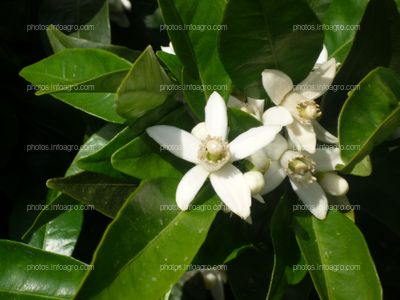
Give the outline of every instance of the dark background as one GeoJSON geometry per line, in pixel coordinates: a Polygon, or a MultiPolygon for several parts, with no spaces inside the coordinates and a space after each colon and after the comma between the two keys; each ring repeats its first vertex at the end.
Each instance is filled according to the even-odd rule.
{"type": "MultiPolygon", "coordinates": [[[[63,176],[77,151],[27,151],[27,145],[41,145],[59,144],[80,145],[86,136],[101,126],[103,122],[84,114],[49,96],[38,97],[26,90],[27,82],[17,75],[21,69],[50,55],[51,51],[43,31],[26,31],[26,24],[44,24],[50,17],[57,20],[57,13],[65,0],[13,0],[0,2],[0,69],[2,73],[0,120],[1,144],[0,151],[0,238],[20,241],[22,236],[34,219],[36,212],[26,213],[26,204],[44,203],[47,190],[45,183],[48,178],[63,176]]],[[[362,210],[356,213],[357,223],[366,239],[380,276],[386,299],[395,299],[400,293],[398,270],[400,265],[400,243],[397,235],[369,214],[362,210]]],[[[168,44],[168,38],[165,32],[160,33],[158,29],[145,28],[144,18],[153,13],[158,6],[155,0],[132,0],[132,11],[126,13],[131,23],[130,28],[121,28],[112,22],[112,36],[113,44],[122,45],[141,51],[150,43],[155,49],[168,44]]],[[[103,231],[109,220],[94,211],[86,211],[83,229],[74,256],[86,262],[90,262],[92,253],[103,231]]],[[[364,197],[373,197],[372,201],[385,201],[387,197],[379,193],[371,194],[366,188],[366,182],[361,179],[350,178],[350,187],[354,186],[352,195],[358,195],[359,198],[350,198],[361,204],[364,197]]],[[[210,299],[210,295],[202,289],[203,282],[196,276],[185,289],[185,299],[210,299]]],[[[319,298],[311,291],[311,298],[319,298]]],[[[227,298],[233,298],[227,289],[227,298]]]]}

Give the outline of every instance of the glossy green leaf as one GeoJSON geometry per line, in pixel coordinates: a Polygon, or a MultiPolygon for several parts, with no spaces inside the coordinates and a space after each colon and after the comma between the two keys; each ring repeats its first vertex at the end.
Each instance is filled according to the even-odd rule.
{"type": "Polygon", "coordinates": [[[113,53],[132,62],[141,54],[137,51],[121,46],[105,44],[100,43],[87,40],[82,38],[78,38],[71,36],[65,34],[60,31],[53,25],[47,29],[47,34],[50,43],[54,52],[59,52],[65,49],[70,48],[91,48],[102,49],[113,53]]]}
{"type": "Polygon", "coordinates": [[[328,214],[326,219],[321,221],[310,215],[296,215],[294,227],[297,241],[305,258],[306,264],[299,267],[310,269],[310,273],[316,289],[321,299],[382,299],[382,290],[377,273],[366,243],[362,234],[353,222],[344,215],[337,211],[331,210],[328,214]]]}
{"type": "Polygon", "coordinates": [[[111,163],[111,158],[114,153],[115,152],[127,144],[139,135],[143,133],[146,128],[158,122],[168,113],[175,108],[176,108],[178,103],[167,101],[167,102],[152,111],[151,111],[138,119],[130,125],[122,130],[102,148],[91,155],[85,157],[77,161],[77,165],[81,168],[88,171],[95,172],[118,178],[126,177],[118,171],[114,169],[111,163]]]}
{"type": "MultiPolygon", "coordinates": [[[[31,246],[50,252],[60,254],[67,256],[71,256],[74,250],[82,227],[83,219],[83,211],[79,209],[64,211],[66,210],[59,210],[59,207],[52,207],[48,206],[49,210],[55,212],[55,217],[39,228],[34,232],[29,242],[31,246]]],[[[49,190],[46,204],[52,204],[55,200],[57,196],[56,192],[49,190]]],[[[43,209],[47,211],[47,207],[43,209]]]]}
{"type": "Polygon", "coordinates": [[[47,186],[52,189],[56,190],[70,196],[82,203],[88,205],[93,205],[96,210],[113,219],[128,196],[133,192],[136,187],[134,183],[117,179],[94,173],[83,172],[76,175],[51,179],[47,181],[47,186]]]}
{"type": "Polygon", "coordinates": [[[89,49],[66,49],[42,60],[21,70],[20,75],[25,79],[40,89],[35,93],[39,95],[64,91],[84,92],[92,86],[87,86],[87,89],[73,90],[74,87],[85,85],[95,85],[95,89],[90,89],[91,92],[116,91],[111,88],[118,86],[119,81],[124,74],[128,71],[131,65],[128,61],[104,50],[87,48],[89,49]]]}
{"type": "Polygon", "coordinates": [[[359,88],[351,92],[345,104],[342,109],[339,119],[339,141],[342,148],[341,155],[345,164],[344,171],[351,169],[355,163],[359,162],[372,151],[373,147],[379,144],[392,134],[396,127],[400,126],[400,77],[394,72],[388,69],[382,68],[377,68],[366,76],[359,84],[359,88]]]}
{"type": "Polygon", "coordinates": [[[145,50],[134,63],[132,67],[118,89],[117,94],[117,112],[122,116],[128,119],[135,119],[142,116],[147,112],[163,104],[171,93],[167,88],[173,84],[165,72],[159,64],[156,56],[150,45],[145,50]]]}
{"type": "MultiPolygon", "coordinates": [[[[164,177],[178,178],[182,177],[183,173],[189,169],[191,164],[171,154],[168,150],[164,149],[158,144],[145,134],[142,134],[114,153],[111,158],[112,166],[116,169],[126,174],[140,179],[144,179],[164,177]]],[[[174,126],[181,128],[190,132],[191,128],[193,127],[193,123],[187,118],[182,119],[182,114],[186,111],[183,109],[178,109],[159,121],[158,124],[174,126]]]]}
{"type": "Polygon", "coordinates": [[[100,9],[85,25],[88,25],[82,30],[80,29],[72,33],[71,36],[81,39],[85,39],[91,41],[106,44],[111,44],[111,30],[110,26],[109,5],[108,0],[103,0],[103,3],[100,9]],[[87,26],[90,25],[91,27],[87,26]]]}
{"type": "Polygon", "coordinates": [[[210,198],[208,193],[201,193],[197,198],[201,203],[199,209],[183,212],[176,209],[175,192],[178,181],[169,179],[160,179],[143,183],[133,195],[127,201],[121,211],[108,228],[101,242],[96,251],[93,261],[94,271],[87,274],[86,278],[75,299],[109,299],[109,294],[115,299],[125,300],[133,296],[138,299],[160,299],[181,276],[205,239],[208,231],[217,211],[204,209],[206,205],[214,205],[219,202],[216,197],[210,198]],[[175,271],[168,270],[169,266],[181,268],[175,271]],[[112,261],[108,258],[112,256],[112,261]]]}
{"type": "Polygon", "coordinates": [[[131,65],[128,61],[106,51],[98,49],[66,49],[32,65],[24,68],[19,74],[39,89],[36,93],[39,95],[50,93],[56,98],[88,113],[108,121],[122,124],[125,120],[116,113],[115,106],[115,93],[118,86],[129,69],[131,65]]]}
{"type": "Polygon", "coordinates": [[[294,285],[298,283],[303,279],[307,272],[304,270],[294,270],[293,265],[304,264],[304,260],[297,245],[293,232],[292,223],[292,208],[289,203],[288,198],[284,194],[279,201],[271,220],[271,236],[274,248],[274,266],[268,292],[267,299],[281,299],[285,292],[285,288],[290,284],[294,285]]]}
{"type": "Polygon", "coordinates": [[[51,95],[55,98],[63,102],[87,113],[91,115],[112,123],[116,123],[121,124],[127,121],[119,115],[116,111],[116,107],[115,103],[116,99],[116,94],[112,93],[79,93],[59,92],[51,95]]]}
{"type": "Polygon", "coordinates": [[[335,57],[340,62],[344,62],[352,46],[355,37],[358,30],[357,26],[361,23],[362,18],[368,4],[369,0],[350,1],[340,0],[332,0],[332,1],[323,19],[323,24],[327,26],[327,30],[324,30],[325,36],[324,44],[325,44],[331,57],[335,57]]]}
{"type": "Polygon", "coordinates": [[[136,138],[125,146],[118,150],[112,157],[111,161],[114,168],[126,174],[140,179],[144,179],[164,177],[180,178],[183,174],[178,168],[176,164],[180,162],[178,158],[175,157],[166,150],[163,149],[150,138],[146,135],[143,135],[136,138]]]}
{"type": "Polygon", "coordinates": [[[231,82],[222,65],[218,55],[217,46],[217,38],[219,30],[225,30],[216,26],[221,24],[226,3],[224,0],[206,0],[202,1],[192,0],[160,0],[159,3],[164,21],[167,26],[171,26],[171,30],[168,30],[168,34],[173,45],[177,56],[183,64],[187,74],[182,80],[183,84],[195,84],[197,89],[203,85],[206,86],[196,93],[199,97],[191,97],[191,90],[187,89],[185,94],[185,98],[192,110],[199,119],[204,119],[204,106],[208,98],[213,91],[218,91],[225,99],[229,95],[231,82]],[[182,30],[174,30],[177,26],[182,28],[182,30]]]}
{"type": "Polygon", "coordinates": [[[0,298],[3,300],[23,300],[72,299],[85,273],[86,265],[72,258],[43,251],[24,244],[11,241],[0,240],[0,259],[1,263],[0,276],[0,298]]]}
{"type": "Polygon", "coordinates": [[[267,0],[248,1],[244,0],[230,0],[226,8],[223,23],[227,25],[228,29],[220,32],[219,51],[221,59],[235,86],[241,90],[247,95],[256,98],[265,98],[266,94],[261,81],[261,74],[264,69],[278,69],[286,73],[297,83],[306,77],[311,70],[322,48],[323,32],[319,30],[296,30],[296,26],[303,25],[316,27],[319,23],[318,19],[313,12],[304,1],[290,0],[279,1],[267,0]]]}

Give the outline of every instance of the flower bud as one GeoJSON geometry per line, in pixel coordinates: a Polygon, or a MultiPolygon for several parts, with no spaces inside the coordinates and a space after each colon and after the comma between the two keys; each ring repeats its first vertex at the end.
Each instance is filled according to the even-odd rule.
{"type": "Polygon", "coordinates": [[[334,173],[325,173],[320,176],[319,182],[323,189],[329,194],[335,196],[342,196],[348,193],[349,187],[348,182],[342,177],[334,173]]]}
{"type": "Polygon", "coordinates": [[[265,183],[264,177],[262,173],[257,171],[251,171],[244,173],[245,180],[249,187],[252,195],[256,195],[260,194],[264,187],[265,183]]]}

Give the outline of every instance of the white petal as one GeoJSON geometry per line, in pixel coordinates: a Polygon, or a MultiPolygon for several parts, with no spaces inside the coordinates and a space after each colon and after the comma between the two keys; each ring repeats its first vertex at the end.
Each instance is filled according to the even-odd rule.
{"type": "Polygon", "coordinates": [[[163,47],[165,46],[161,46],[161,49],[162,51],[170,54],[175,55],[175,52],[171,42],[170,41],[169,46],[163,47]]]}
{"type": "Polygon", "coordinates": [[[256,127],[249,130],[241,134],[237,137],[229,144],[232,160],[233,161],[239,160],[247,157],[253,154],[273,141],[277,133],[281,130],[281,126],[265,125],[264,126],[256,127]]]}
{"type": "Polygon", "coordinates": [[[264,204],[265,202],[262,196],[260,195],[253,195],[252,197],[261,203],[264,204]]]}
{"type": "Polygon", "coordinates": [[[262,148],[254,153],[249,157],[250,162],[254,165],[255,169],[263,173],[267,170],[268,167],[270,162],[270,159],[262,148]]]}
{"type": "Polygon", "coordinates": [[[293,88],[293,83],[291,79],[284,73],[278,70],[270,69],[265,69],[262,73],[262,80],[263,86],[267,93],[270,98],[274,104],[279,105],[284,98],[293,88]]]}
{"type": "Polygon", "coordinates": [[[263,99],[257,99],[249,97],[247,97],[248,104],[253,107],[255,107],[260,114],[262,114],[264,112],[264,108],[265,100],[263,99]]]}
{"type": "Polygon", "coordinates": [[[267,156],[268,157],[272,160],[279,160],[284,152],[288,149],[288,144],[286,140],[282,135],[278,134],[277,134],[275,138],[272,143],[271,143],[265,147],[263,149],[267,156]]]}
{"type": "Polygon", "coordinates": [[[265,184],[264,177],[262,173],[258,171],[248,171],[243,174],[252,194],[250,195],[258,195],[264,188],[265,184]]]}
{"type": "Polygon", "coordinates": [[[342,196],[348,193],[349,187],[348,182],[342,177],[334,173],[328,172],[329,173],[324,173],[318,181],[323,189],[329,194],[335,196],[342,196]]]}
{"type": "Polygon", "coordinates": [[[270,167],[264,175],[265,185],[264,189],[261,194],[265,194],[270,192],[279,186],[286,177],[287,175],[284,169],[283,169],[278,161],[271,161],[270,167]]]}
{"type": "Polygon", "coordinates": [[[301,119],[298,109],[299,104],[300,104],[305,101],[310,101],[306,99],[306,98],[299,94],[294,92],[290,92],[292,93],[289,93],[281,104],[281,106],[282,106],[288,110],[294,118],[300,121],[301,119]]]}
{"type": "Polygon", "coordinates": [[[210,180],[213,187],[215,191],[219,197],[225,204],[230,210],[245,220],[250,215],[251,197],[251,193],[243,174],[235,167],[231,164],[227,164],[221,169],[217,171],[210,174],[210,180]]]}
{"type": "Polygon", "coordinates": [[[280,164],[284,169],[288,169],[289,165],[289,162],[295,159],[300,158],[304,156],[303,154],[297,151],[289,150],[288,150],[284,152],[280,159],[280,164]]]}
{"type": "Polygon", "coordinates": [[[334,57],[325,63],[320,65],[309,74],[300,84],[296,86],[294,90],[298,93],[309,99],[315,99],[319,97],[327,91],[332,83],[336,73],[336,62],[334,57]]]}
{"type": "Polygon", "coordinates": [[[304,150],[310,153],[315,153],[316,149],[316,135],[314,129],[312,125],[305,124],[301,124],[301,123],[296,121],[286,127],[289,137],[297,149],[296,150],[300,151],[304,150]]]}
{"type": "Polygon", "coordinates": [[[237,98],[231,95],[230,95],[228,99],[227,106],[230,107],[234,107],[240,109],[245,105],[245,103],[237,98]]]}
{"type": "Polygon", "coordinates": [[[328,208],[328,201],[326,196],[322,188],[317,182],[300,184],[294,181],[295,180],[290,180],[293,189],[297,194],[302,201],[306,206],[306,207],[316,218],[321,219],[325,219],[328,208]]]}
{"type": "Polygon", "coordinates": [[[291,113],[285,108],[281,106],[276,106],[270,108],[264,112],[262,116],[263,124],[266,125],[273,125],[286,126],[292,123],[293,122],[293,118],[291,113]]]}
{"type": "Polygon", "coordinates": [[[325,143],[336,144],[338,143],[338,138],[327,131],[319,122],[314,120],[313,122],[313,126],[316,134],[317,139],[325,143]]]}
{"type": "Polygon", "coordinates": [[[182,178],[177,188],[176,193],[176,200],[178,207],[182,210],[187,210],[190,204],[195,197],[198,192],[203,185],[209,174],[202,166],[198,165],[189,170],[182,178]]]}
{"type": "Polygon", "coordinates": [[[200,122],[202,123],[199,123],[192,129],[191,134],[195,136],[195,137],[201,141],[206,139],[208,134],[206,129],[205,122],[200,122]]]}
{"type": "Polygon", "coordinates": [[[161,150],[167,150],[176,156],[183,159],[193,163],[198,163],[198,152],[200,145],[200,141],[196,137],[189,133],[181,129],[172,126],[162,125],[158,125],[146,129],[147,134],[158,143],[160,144],[161,150]]]}
{"type": "Polygon", "coordinates": [[[333,147],[318,148],[315,153],[310,155],[310,158],[315,161],[316,165],[316,171],[319,172],[326,172],[335,170],[337,164],[343,164],[343,162],[340,156],[340,149],[335,146],[331,146],[333,147]]]}
{"type": "Polygon", "coordinates": [[[226,105],[223,99],[217,92],[213,92],[209,98],[206,105],[205,110],[205,122],[207,131],[210,136],[217,137],[221,137],[225,140],[227,133],[227,127],[228,123],[227,116],[227,110],[226,105]]]}
{"type": "Polygon", "coordinates": [[[132,6],[131,2],[128,0],[121,0],[121,2],[125,9],[129,11],[131,10],[132,6]]]}
{"type": "Polygon", "coordinates": [[[323,48],[316,62],[316,64],[322,64],[326,62],[327,62],[328,58],[328,53],[327,49],[325,45],[323,45],[323,48]]]}

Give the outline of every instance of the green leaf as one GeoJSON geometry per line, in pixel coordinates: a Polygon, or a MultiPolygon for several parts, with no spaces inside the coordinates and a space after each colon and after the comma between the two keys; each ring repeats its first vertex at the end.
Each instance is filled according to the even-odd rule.
{"type": "Polygon", "coordinates": [[[306,264],[298,267],[310,269],[310,273],[316,289],[321,299],[382,299],[382,291],[377,273],[366,243],[362,234],[353,222],[337,211],[331,210],[325,220],[319,220],[309,215],[296,215],[294,227],[297,241],[305,258],[306,264]]]}
{"type": "Polygon", "coordinates": [[[103,147],[91,155],[85,157],[77,161],[77,165],[81,168],[88,171],[95,172],[118,178],[125,178],[127,177],[114,169],[111,163],[111,158],[114,153],[115,152],[127,144],[139,135],[143,133],[146,128],[162,119],[164,116],[177,106],[177,103],[167,101],[166,103],[144,115],[127,127],[122,130],[103,147]]]}
{"type": "Polygon", "coordinates": [[[400,78],[396,73],[389,69],[381,68],[377,68],[366,76],[360,83],[358,89],[352,91],[342,109],[339,119],[339,141],[342,148],[341,155],[345,165],[342,171],[346,171],[350,169],[372,151],[373,147],[379,144],[392,134],[396,127],[400,126],[400,78]]]}
{"type": "Polygon", "coordinates": [[[128,61],[106,51],[98,49],[66,49],[23,69],[20,73],[20,75],[39,89],[36,94],[40,95],[50,93],[56,98],[88,113],[110,122],[123,123],[125,120],[116,113],[115,106],[115,93],[118,86],[129,69],[131,65],[128,61]]]}
{"type": "Polygon", "coordinates": [[[57,29],[55,26],[51,25],[47,30],[47,34],[50,43],[54,52],[56,53],[68,48],[91,48],[102,49],[108,51],[117,55],[131,62],[132,62],[139,56],[140,52],[121,46],[105,44],[100,43],[91,41],[84,39],[66,35],[57,29]]]}
{"type": "MultiPolygon", "coordinates": [[[[35,246],[46,250],[50,250],[67,255],[71,255],[73,251],[80,232],[83,218],[83,210],[71,210],[72,205],[76,205],[80,203],[66,195],[58,194],[54,193],[54,191],[50,191],[51,195],[46,204],[57,209],[44,209],[39,213],[34,222],[24,235],[23,238],[24,240],[34,235],[30,243],[35,246]]],[[[78,160],[91,154],[98,149],[102,148],[118,131],[120,126],[112,124],[108,124],[90,137],[83,146],[66,172],[66,176],[72,176],[84,172],[75,164],[78,160]]]]}
{"type": "Polygon", "coordinates": [[[168,69],[176,79],[180,82],[182,82],[182,72],[183,66],[179,59],[176,55],[171,54],[161,51],[157,51],[156,54],[157,56],[168,69]]]}
{"type": "Polygon", "coordinates": [[[344,0],[332,0],[332,1],[324,17],[323,22],[325,26],[332,26],[333,30],[329,30],[329,27],[324,31],[325,35],[324,43],[328,50],[330,57],[335,57],[337,61],[344,62],[352,46],[354,39],[359,28],[355,27],[362,22],[361,21],[369,0],[362,0],[349,2],[344,0]],[[340,29],[342,25],[344,28],[340,29]]]}
{"type": "MultiPolygon", "coordinates": [[[[183,174],[183,172],[189,169],[190,163],[176,157],[166,150],[162,148],[146,134],[142,134],[121,148],[112,155],[111,160],[112,166],[119,171],[131,176],[141,179],[145,179],[165,177],[180,178],[183,174]]],[[[182,114],[186,113],[184,109],[178,109],[159,121],[158,124],[174,126],[190,131],[194,124],[187,118],[182,119],[182,114]]]]}
{"type": "Polygon", "coordinates": [[[307,0],[307,1],[309,5],[313,10],[320,20],[322,20],[332,1],[333,0],[307,0]]]}
{"type": "Polygon", "coordinates": [[[191,210],[184,212],[177,210],[175,204],[175,190],[178,183],[177,180],[163,179],[144,182],[128,200],[118,215],[108,228],[96,252],[93,260],[94,270],[86,276],[85,280],[75,299],[109,299],[109,295],[113,295],[113,299],[128,299],[133,296],[138,299],[160,299],[181,276],[195,255],[205,238],[217,211],[204,209],[209,205],[213,206],[219,202],[216,197],[210,198],[207,193],[200,193],[197,198],[201,202],[199,209],[191,210]],[[181,269],[174,271],[167,270],[169,266],[176,267],[181,269]],[[176,208],[163,210],[164,207],[176,208]],[[112,256],[112,261],[108,258],[112,256]]]}
{"type": "Polygon", "coordinates": [[[249,114],[239,109],[229,107],[228,110],[229,137],[230,142],[231,141],[239,135],[244,132],[254,127],[257,127],[262,125],[262,123],[255,118],[249,114]]]}
{"type": "MultiPolygon", "coordinates": [[[[21,70],[20,75],[25,79],[40,89],[35,94],[40,95],[71,90],[75,87],[84,85],[95,84],[95,89],[89,90],[95,92],[105,92],[115,91],[121,77],[131,68],[131,63],[109,52],[99,49],[92,49],[66,49],[42,60],[21,70]],[[107,81],[112,80],[111,84],[107,81]]],[[[87,89],[82,89],[74,92],[87,91],[87,89]]]]}
{"type": "Polygon", "coordinates": [[[340,68],[332,84],[332,87],[323,97],[321,105],[323,113],[321,123],[325,128],[337,136],[338,119],[340,111],[348,96],[349,91],[355,88],[360,81],[370,72],[374,69],[380,66],[387,66],[389,63],[391,47],[390,38],[390,28],[389,24],[391,19],[389,12],[388,2],[393,0],[371,0],[368,5],[360,25],[361,29],[357,32],[349,54],[343,64],[340,68]]]}
{"type": "Polygon", "coordinates": [[[111,42],[110,15],[109,17],[109,5],[108,0],[103,0],[103,4],[101,8],[86,24],[87,25],[92,25],[90,30],[78,30],[70,35],[80,39],[84,39],[95,42],[106,44],[110,44],[111,42]]]}
{"type": "Polygon", "coordinates": [[[41,5],[42,9],[39,9],[39,24],[55,24],[60,25],[61,29],[73,35],[77,35],[89,40],[97,42],[108,43],[110,42],[110,29],[107,2],[109,1],[101,0],[58,0],[56,4],[53,0],[42,0],[41,5]],[[80,25],[90,25],[87,27],[79,28],[80,25]]]}
{"type": "Polygon", "coordinates": [[[201,1],[193,0],[159,0],[159,4],[165,24],[172,28],[167,32],[173,45],[177,56],[183,64],[187,73],[182,80],[182,84],[195,84],[198,88],[204,85],[205,87],[198,92],[196,97],[191,98],[192,90],[186,90],[185,95],[185,99],[196,116],[200,119],[204,119],[204,106],[211,93],[216,90],[225,98],[229,96],[231,82],[222,65],[218,55],[217,47],[218,27],[213,28],[221,23],[226,2],[223,0],[205,0],[201,1]],[[175,30],[176,27],[181,27],[183,30],[175,30]],[[209,25],[211,29],[206,29],[209,25]]]}
{"type": "Polygon", "coordinates": [[[296,240],[293,233],[292,222],[292,208],[289,203],[287,196],[283,195],[279,201],[271,220],[271,236],[274,248],[274,266],[270,283],[267,299],[281,299],[285,292],[285,288],[290,284],[294,285],[298,283],[303,279],[307,272],[304,270],[294,270],[293,266],[305,262],[296,243],[296,240]]]}
{"type": "MultiPolygon", "coordinates": [[[[52,211],[54,211],[56,216],[43,226],[37,229],[33,234],[29,242],[30,245],[49,252],[60,254],[67,256],[71,256],[74,250],[81,231],[83,220],[83,211],[79,209],[69,210],[68,211],[62,210],[58,211],[59,207],[52,206],[52,211]]],[[[46,204],[49,204],[54,202],[57,196],[56,192],[50,190],[48,193],[46,204]]],[[[47,207],[43,209],[47,211],[47,207]]]]}
{"type": "Polygon", "coordinates": [[[128,175],[141,179],[146,179],[164,177],[179,178],[183,175],[176,165],[183,161],[175,157],[166,150],[163,149],[150,138],[146,135],[143,135],[136,138],[116,152],[112,157],[111,161],[114,168],[128,175]]]}
{"type": "Polygon", "coordinates": [[[21,300],[72,299],[85,273],[86,265],[72,258],[43,251],[24,244],[11,241],[0,240],[0,259],[2,263],[0,271],[0,298],[4,300],[20,299],[21,300]]]}
{"type": "Polygon", "coordinates": [[[118,89],[117,94],[117,112],[122,116],[128,119],[135,119],[142,116],[147,112],[159,106],[166,101],[168,97],[171,93],[167,90],[165,88],[172,85],[172,83],[160,65],[150,45],[144,51],[134,63],[132,67],[118,89]]]}
{"type": "Polygon", "coordinates": [[[113,178],[98,174],[86,172],[83,172],[76,175],[59,178],[54,178],[47,181],[47,186],[52,189],[56,190],[70,196],[82,203],[88,205],[93,205],[96,210],[113,219],[128,196],[133,192],[136,187],[134,183],[113,178]]]}
{"type": "Polygon", "coordinates": [[[317,26],[319,22],[317,17],[304,1],[290,0],[277,1],[271,0],[258,0],[254,1],[238,0],[230,0],[226,8],[223,23],[227,25],[228,30],[220,32],[219,50],[221,59],[235,86],[249,96],[256,98],[265,98],[266,94],[261,81],[261,74],[264,69],[278,69],[289,75],[295,83],[305,78],[311,70],[322,48],[323,32],[319,30],[296,30],[296,26],[302,25],[311,26],[317,26]]]}

